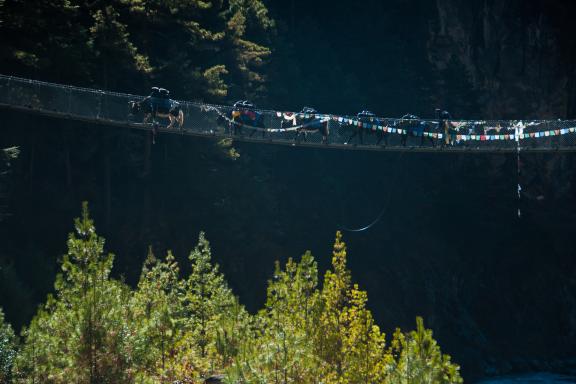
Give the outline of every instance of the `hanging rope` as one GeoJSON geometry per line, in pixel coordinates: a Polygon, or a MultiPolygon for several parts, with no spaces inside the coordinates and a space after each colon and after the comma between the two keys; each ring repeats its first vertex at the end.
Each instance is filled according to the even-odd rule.
{"type": "Polygon", "coordinates": [[[521,194],[522,190],[521,181],[521,168],[520,153],[521,151],[520,138],[524,137],[524,129],[525,127],[522,121],[518,122],[515,127],[516,153],[516,157],[517,163],[516,161],[517,175],[517,215],[520,220],[522,215],[521,208],[521,194]]]}
{"type": "MultiPolygon", "coordinates": [[[[345,226],[342,227],[342,230],[348,232],[362,232],[369,229],[379,222],[388,208],[391,200],[392,192],[393,188],[389,188],[386,200],[381,211],[371,223],[363,227],[352,229],[345,226]]],[[[398,157],[396,161],[395,168],[396,172],[392,180],[392,185],[395,185],[400,174],[400,169],[401,167],[397,165],[401,160],[405,152],[401,152],[398,157]]]]}
{"type": "Polygon", "coordinates": [[[520,206],[521,202],[521,195],[522,189],[520,181],[520,175],[521,177],[520,168],[520,149],[518,146],[517,155],[517,187],[518,205],[517,214],[518,218],[521,218],[521,210],[520,206]]]}

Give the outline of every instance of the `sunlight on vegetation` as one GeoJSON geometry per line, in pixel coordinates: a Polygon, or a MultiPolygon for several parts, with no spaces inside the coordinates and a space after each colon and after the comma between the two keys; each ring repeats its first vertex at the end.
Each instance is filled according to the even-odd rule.
{"type": "Polygon", "coordinates": [[[157,258],[150,249],[135,290],[110,276],[115,256],[104,252],[104,239],[97,235],[85,202],[81,217],[75,220],[75,231],[68,237],[68,251],[61,261],[61,272],[56,278],[55,291],[39,309],[29,326],[22,331],[22,346],[17,353],[17,339],[0,311],[0,378],[2,382],[29,383],[198,383],[210,375],[222,374],[226,383],[323,383],[327,384],[366,383],[461,383],[458,366],[452,363],[449,356],[443,354],[421,318],[417,318],[417,329],[407,333],[395,330],[389,345],[367,306],[367,293],[354,284],[347,263],[346,246],[339,231],[336,235],[331,269],[325,273],[323,286],[319,287],[318,266],[311,253],[307,252],[297,261],[290,258],[284,266],[276,262],[274,274],[268,283],[266,305],[255,315],[248,313],[232,293],[218,267],[212,262],[210,246],[203,232],[199,237],[198,244],[190,254],[190,274],[184,277],[171,251],[164,258],[157,258]]]}
{"type": "Polygon", "coordinates": [[[240,158],[240,153],[234,148],[233,144],[233,140],[230,138],[226,138],[219,140],[216,145],[220,151],[220,153],[224,155],[225,158],[233,160],[238,160],[236,159],[240,158]]]}

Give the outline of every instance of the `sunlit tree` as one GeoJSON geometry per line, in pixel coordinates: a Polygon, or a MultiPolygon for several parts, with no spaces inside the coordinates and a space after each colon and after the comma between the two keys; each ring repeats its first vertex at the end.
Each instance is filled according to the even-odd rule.
{"type": "Polygon", "coordinates": [[[389,346],[367,307],[368,295],[354,284],[347,266],[346,247],[339,232],[336,236],[331,269],[326,272],[322,289],[318,289],[318,267],[309,251],[298,262],[289,258],[283,269],[277,261],[273,278],[268,282],[266,306],[254,316],[250,315],[233,295],[218,267],[212,261],[210,246],[204,235],[200,233],[198,244],[190,254],[190,274],[182,279],[174,257],[169,251],[164,259],[158,259],[149,251],[136,289],[132,290],[121,282],[110,278],[113,256],[104,252],[104,239],[98,236],[84,203],[81,218],[75,220],[75,232],[69,235],[67,253],[61,260],[62,273],[56,278],[55,291],[40,308],[29,326],[23,331],[24,343],[16,356],[16,338],[0,312],[0,376],[4,383],[11,379],[19,383],[130,383],[197,382],[210,375],[224,373],[229,383],[296,384],[423,383],[457,384],[462,382],[458,367],[442,352],[421,318],[417,318],[416,330],[406,333],[396,330],[389,346]]]}
{"type": "Polygon", "coordinates": [[[321,308],[315,340],[316,352],[322,361],[321,373],[323,382],[328,383],[339,383],[378,382],[384,379],[385,366],[388,359],[385,349],[385,336],[380,331],[366,305],[368,299],[365,291],[361,291],[356,284],[352,285],[350,272],[347,268],[347,259],[346,246],[342,239],[341,233],[337,231],[332,260],[332,270],[328,270],[325,275],[323,288],[321,294],[321,308]]]}
{"type": "Polygon", "coordinates": [[[20,382],[65,383],[75,382],[82,383],[120,382],[129,383],[132,379],[128,355],[129,330],[126,321],[129,309],[126,305],[130,296],[129,288],[123,284],[109,278],[113,262],[113,255],[104,253],[104,239],[97,235],[86,204],[84,202],[81,218],[75,219],[75,232],[70,234],[68,240],[68,252],[63,257],[61,263],[62,273],[57,276],[55,287],[55,295],[50,295],[46,303],[42,306],[28,328],[23,333],[25,340],[22,350],[15,363],[15,379],[20,382]]]}
{"type": "Polygon", "coordinates": [[[232,311],[238,311],[237,302],[226,282],[217,265],[212,263],[210,246],[203,233],[200,233],[198,244],[189,256],[191,267],[191,273],[183,283],[184,291],[182,301],[185,317],[183,321],[184,333],[177,347],[178,360],[174,366],[177,375],[184,375],[191,378],[195,375],[205,376],[222,369],[225,363],[225,358],[221,353],[224,349],[221,331],[222,322],[232,311]]]}
{"type": "Polygon", "coordinates": [[[258,315],[255,320],[258,329],[253,339],[245,341],[249,346],[230,370],[230,375],[238,381],[276,383],[312,383],[317,377],[317,362],[311,341],[318,305],[319,293],[317,289],[317,265],[311,254],[307,252],[298,263],[289,258],[283,270],[276,262],[274,275],[268,284],[266,306],[258,315]]]}
{"type": "Polygon", "coordinates": [[[170,251],[163,260],[156,259],[151,249],[150,249],[142,270],[139,282],[131,302],[131,321],[134,329],[131,341],[132,358],[136,366],[135,368],[137,381],[143,381],[147,378],[158,380],[175,379],[170,371],[171,361],[175,355],[176,343],[182,336],[184,316],[181,300],[183,289],[179,276],[179,267],[170,251]]]}
{"type": "Polygon", "coordinates": [[[398,328],[394,333],[389,351],[393,358],[392,362],[389,366],[388,382],[394,384],[408,383],[423,384],[429,383],[448,384],[462,383],[463,381],[459,373],[459,366],[451,362],[450,356],[442,353],[439,346],[432,336],[432,331],[424,327],[424,323],[422,317],[417,317],[416,322],[416,329],[406,334],[402,333],[398,328]]]}

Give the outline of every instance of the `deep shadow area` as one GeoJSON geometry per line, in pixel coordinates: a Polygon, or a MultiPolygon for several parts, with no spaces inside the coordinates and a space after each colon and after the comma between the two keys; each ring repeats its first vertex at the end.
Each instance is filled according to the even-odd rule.
{"type": "Polygon", "coordinates": [[[11,216],[0,223],[1,301],[9,319],[18,327],[28,322],[36,306],[51,291],[59,257],[65,250],[66,238],[83,200],[88,200],[99,231],[107,240],[107,249],[116,254],[115,271],[133,285],[136,281],[149,244],[159,255],[171,248],[186,272],[187,253],[194,247],[199,230],[204,230],[212,244],[214,256],[240,299],[253,311],[262,306],[266,282],[273,270],[273,261],[298,256],[310,248],[324,270],[329,263],[331,246],[336,229],[367,226],[384,209],[382,219],[366,232],[344,233],[349,249],[349,260],[354,279],[368,291],[370,308],[388,334],[396,326],[412,329],[415,315],[423,315],[444,350],[462,365],[464,377],[470,379],[497,372],[545,368],[563,370],[576,344],[576,293],[573,230],[576,219],[573,155],[521,155],[523,194],[520,202],[517,198],[516,156],[506,155],[379,153],[304,149],[237,143],[240,159],[233,161],[211,140],[162,134],[152,146],[149,134],[29,116],[2,111],[3,131],[0,146],[20,145],[21,155],[9,174],[10,196],[7,209],[11,216]]]}

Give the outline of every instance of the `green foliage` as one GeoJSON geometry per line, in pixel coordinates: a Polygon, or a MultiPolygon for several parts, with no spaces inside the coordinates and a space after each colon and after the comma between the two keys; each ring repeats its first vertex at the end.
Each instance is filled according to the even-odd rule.
{"type": "Polygon", "coordinates": [[[15,147],[3,148],[1,151],[5,160],[9,163],[10,161],[15,159],[19,156],[20,152],[20,148],[16,146],[15,147]]]}
{"type": "Polygon", "coordinates": [[[148,73],[152,71],[148,58],[138,53],[137,49],[132,42],[126,26],[119,21],[121,15],[111,6],[107,6],[102,9],[98,9],[92,14],[93,22],[89,29],[89,34],[88,47],[94,56],[92,63],[102,70],[103,80],[103,84],[107,87],[111,76],[113,77],[140,72],[148,73]]]}
{"type": "Polygon", "coordinates": [[[218,351],[217,344],[220,322],[236,304],[236,300],[226,283],[224,277],[218,270],[218,265],[212,264],[210,247],[204,233],[200,233],[198,244],[188,257],[191,263],[191,272],[184,284],[185,290],[183,301],[187,316],[186,325],[187,334],[183,337],[190,343],[198,356],[197,368],[201,374],[205,375],[221,368],[224,363],[223,359],[218,351]]]}
{"type": "Polygon", "coordinates": [[[319,318],[315,340],[317,353],[322,360],[321,375],[325,383],[382,382],[385,377],[385,367],[389,358],[385,353],[385,337],[374,322],[371,312],[365,307],[368,299],[365,291],[361,291],[356,284],[352,285],[350,271],[346,268],[347,260],[346,245],[341,239],[341,233],[337,232],[333,253],[332,264],[333,270],[326,271],[321,298],[321,312],[319,318]]]}
{"type": "Polygon", "coordinates": [[[137,382],[143,381],[150,378],[161,381],[171,378],[173,374],[169,368],[173,363],[177,342],[182,337],[183,307],[180,301],[183,290],[179,277],[179,267],[170,251],[164,260],[157,260],[150,249],[142,270],[140,280],[131,302],[131,322],[135,325],[132,336],[132,358],[134,362],[137,382]]]}
{"type": "Polygon", "coordinates": [[[459,367],[451,362],[450,356],[441,353],[440,348],[432,336],[432,331],[424,327],[423,319],[417,316],[416,323],[416,330],[412,331],[407,334],[403,334],[397,329],[393,337],[389,353],[394,356],[389,382],[392,383],[413,383],[417,384],[432,383],[452,384],[464,382],[459,374],[459,367]]]}
{"type": "Polygon", "coordinates": [[[129,298],[129,289],[122,283],[109,279],[113,261],[113,255],[104,253],[104,240],[96,234],[92,221],[89,217],[87,206],[84,202],[82,217],[75,220],[75,233],[69,234],[68,245],[68,252],[61,261],[62,272],[57,278],[55,285],[56,296],[49,296],[46,304],[40,309],[30,325],[23,333],[25,340],[21,353],[15,363],[15,378],[17,382],[32,382],[55,383],[84,382],[88,383],[105,382],[130,382],[131,375],[127,353],[129,337],[129,331],[126,326],[127,309],[125,305],[129,298]]]}
{"type": "Polygon", "coordinates": [[[69,235],[67,253],[61,260],[62,273],[56,279],[55,292],[39,310],[29,326],[23,332],[24,342],[17,357],[15,336],[0,312],[0,378],[5,382],[11,378],[18,383],[155,383],[172,382],[195,383],[210,375],[225,373],[228,383],[312,384],[320,382],[328,384],[385,383],[461,383],[457,365],[452,364],[449,356],[443,354],[421,318],[417,318],[416,330],[406,333],[395,331],[389,346],[367,307],[367,293],[354,284],[347,263],[346,247],[338,231],[334,247],[331,270],[325,273],[323,288],[318,288],[318,265],[309,251],[298,261],[289,258],[283,269],[277,261],[273,278],[269,281],[265,307],[255,315],[250,315],[233,295],[217,265],[213,263],[210,246],[203,232],[199,236],[198,244],[190,254],[190,274],[182,279],[178,264],[170,251],[163,259],[157,259],[150,248],[135,291],[110,277],[114,256],[104,253],[104,239],[98,236],[84,203],[81,218],[75,220],[75,232],[69,235]]]}
{"type": "Polygon", "coordinates": [[[44,79],[59,79],[65,72],[68,81],[89,85],[124,90],[132,88],[144,90],[143,84],[160,84],[171,89],[179,97],[207,98],[216,100],[230,95],[231,88],[234,97],[245,96],[256,97],[262,94],[266,80],[263,65],[270,51],[265,45],[274,25],[263,2],[259,0],[209,1],[195,0],[114,0],[103,2],[87,2],[76,0],[15,0],[0,3],[0,41],[3,46],[1,72],[25,75],[41,71],[44,79]]]}
{"type": "Polygon", "coordinates": [[[4,314],[2,308],[0,308],[0,383],[11,383],[11,372],[13,363],[17,353],[17,340],[13,330],[9,324],[5,322],[4,314]]]}
{"type": "Polygon", "coordinates": [[[277,262],[273,279],[269,281],[266,306],[254,319],[254,331],[246,341],[234,364],[227,369],[227,376],[230,383],[325,383],[346,384],[369,383],[461,383],[457,365],[451,364],[449,356],[443,355],[433,338],[431,331],[424,328],[421,319],[417,319],[417,330],[404,334],[398,329],[393,338],[390,347],[386,349],[385,336],[375,323],[371,313],[367,308],[367,293],[352,283],[350,271],[346,268],[347,260],[346,247],[338,231],[334,246],[332,269],[326,272],[322,289],[317,288],[318,276],[317,265],[310,253],[306,253],[298,264],[290,258],[283,270],[277,262]]]}
{"type": "Polygon", "coordinates": [[[216,144],[217,148],[220,149],[218,153],[222,155],[225,159],[236,160],[241,156],[239,152],[237,151],[233,145],[233,140],[230,138],[226,138],[219,140],[216,144]]]}
{"type": "Polygon", "coordinates": [[[203,72],[203,76],[208,84],[209,90],[208,92],[213,96],[222,97],[226,96],[227,92],[227,87],[222,77],[228,73],[224,65],[219,65],[209,68],[203,72]]]}
{"type": "Polygon", "coordinates": [[[317,265],[311,254],[307,252],[298,263],[289,259],[283,271],[277,262],[273,279],[269,281],[265,308],[260,312],[255,320],[256,331],[246,343],[246,347],[235,363],[229,370],[228,374],[232,382],[263,383],[313,383],[317,377],[317,360],[314,354],[313,345],[310,340],[314,331],[316,312],[318,308],[319,293],[317,289],[317,265]]]}

